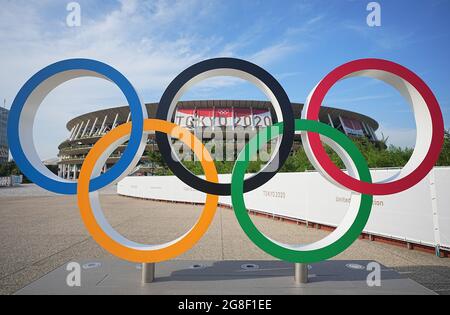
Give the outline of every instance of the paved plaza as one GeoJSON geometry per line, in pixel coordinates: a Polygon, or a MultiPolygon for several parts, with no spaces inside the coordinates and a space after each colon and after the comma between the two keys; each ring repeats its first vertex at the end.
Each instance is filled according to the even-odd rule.
{"type": "MultiPolygon", "coordinates": [[[[11,294],[68,262],[113,258],[96,244],[88,234],[81,220],[75,197],[58,196],[45,192],[33,185],[28,185],[18,188],[0,190],[0,294],[11,294]]],[[[108,220],[116,230],[133,241],[155,244],[170,241],[182,235],[192,227],[201,212],[201,206],[181,205],[132,199],[119,196],[111,188],[101,193],[101,202],[108,220]]],[[[441,259],[429,254],[416,251],[410,251],[405,248],[364,240],[359,240],[348,250],[335,259],[342,260],[367,260],[376,261],[405,275],[439,294],[450,294],[450,259],[441,259]]],[[[206,235],[191,251],[178,258],[178,260],[200,260],[211,261],[234,260],[274,260],[259,249],[246,236],[237,222],[232,211],[228,209],[219,209],[215,219],[206,235]]],[[[253,217],[255,224],[266,234],[277,240],[287,243],[307,243],[323,238],[328,232],[299,226],[262,217],[253,217]]]]}

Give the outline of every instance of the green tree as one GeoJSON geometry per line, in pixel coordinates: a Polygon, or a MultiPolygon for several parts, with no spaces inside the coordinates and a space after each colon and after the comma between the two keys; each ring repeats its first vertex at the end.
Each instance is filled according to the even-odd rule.
{"type": "MultiPolygon", "coordinates": [[[[400,168],[406,165],[412,156],[413,148],[403,148],[392,145],[388,146],[383,142],[378,142],[374,143],[366,138],[352,138],[354,142],[367,161],[370,168],[400,168]]],[[[293,152],[284,165],[280,172],[302,172],[314,170],[302,146],[293,152]]],[[[444,145],[437,166],[450,166],[450,131],[446,131],[444,145]]],[[[228,174],[232,173],[235,162],[227,162],[216,161],[215,163],[219,174],[228,174]]],[[[185,162],[182,163],[192,172],[197,175],[204,175],[200,162],[185,162]]],[[[344,168],[343,163],[337,154],[329,147],[325,146],[326,151],[332,161],[340,168],[344,168]]],[[[249,163],[248,173],[254,173],[259,172],[265,163],[258,161],[254,161],[249,163]]],[[[152,158],[161,165],[165,165],[159,153],[156,153],[156,157],[152,158]]],[[[172,174],[166,170],[165,175],[172,174]]]]}
{"type": "Polygon", "coordinates": [[[10,161],[12,162],[5,163],[0,165],[0,176],[2,176],[21,175],[21,173],[19,169],[14,161],[10,161]]]}
{"type": "MultiPolygon", "coordinates": [[[[14,161],[10,161],[12,162],[5,163],[0,165],[0,177],[5,177],[13,175],[18,175],[16,176],[23,175],[23,174],[18,167],[14,161]]],[[[31,183],[26,176],[23,176],[23,183],[31,183]]]]}
{"type": "Polygon", "coordinates": [[[445,132],[445,134],[444,145],[441,153],[440,158],[437,164],[439,166],[450,166],[450,130],[449,130],[445,132]]]}

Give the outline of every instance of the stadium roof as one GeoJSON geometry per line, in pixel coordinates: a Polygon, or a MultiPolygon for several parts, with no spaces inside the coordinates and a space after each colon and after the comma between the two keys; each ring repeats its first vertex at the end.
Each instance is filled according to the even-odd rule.
{"type": "MultiPolygon", "coordinates": [[[[270,108],[274,117],[274,111],[270,102],[249,100],[208,100],[206,101],[185,101],[178,104],[179,108],[214,108],[228,108],[232,107],[241,108],[252,107],[256,109],[261,108],[261,109],[270,108]]],[[[79,116],[71,120],[67,124],[67,129],[70,131],[76,125],[90,120],[92,124],[97,117],[101,121],[107,114],[108,116],[106,123],[108,126],[113,124],[117,114],[119,114],[120,120],[118,121],[125,121],[130,113],[128,105],[122,107],[116,107],[89,113],[79,116]]],[[[320,115],[322,120],[326,122],[328,114],[333,118],[339,115],[344,117],[366,122],[369,125],[376,131],[379,127],[378,122],[368,116],[354,112],[340,109],[322,106],[320,115]]],[[[146,105],[149,117],[154,118],[156,114],[159,103],[150,103],[146,105]]],[[[294,112],[296,118],[300,118],[304,104],[294,103],[292,104],[294,112]]]]}

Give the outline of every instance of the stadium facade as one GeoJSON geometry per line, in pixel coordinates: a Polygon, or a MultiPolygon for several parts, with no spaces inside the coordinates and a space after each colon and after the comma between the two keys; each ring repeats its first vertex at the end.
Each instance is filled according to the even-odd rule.
{"type": "Polygon", "coordinates": [[[9,158],[9,150],[7,136],[7,124],[9,111],[7,109],[0,107],[0,164],[3,164],[8,162],[9,158]]]}
{"type": "MultiPolygon", "coordinates": [[[[180,102],[172,120],[177,124],[187,128],[197,135],[201,135],[201,140],[214,142],[215,147],[232,143],[235,152],[240,152],[247,141],[257,133],[259,129],[269,126],[276,122],[276,115],[270,102],[254,101],[210,100],[212,101],[194,101],[180,102]]],[[[63,178],[74,180],[78,178],[81,166],[91,147],[105,134],[119,125],[130,121],[130,112],[128,107],[118,107],[85,114],[75,118],[68,122],[67,127],[70,133],[68,139],[59,146],[59,168],[58,175],[63,178]]],[[[319,120],[343,132],[351,137],[365,137],[374,142],[378,141],[375,131],[379,128],[379,124],[373,119],[361,114],[349,111],[327,107],[322,107],[319,120]]],[[[123,144],[109,158],[103,170],[105,172],[118,161],[127,145],[123,144]]],[[[152,167],[147,153],[141,158],[141,166],[135,171],[141,174],[149,174],[152,167]]],[[[146,153],[158,150],[153,132],[149,136],[146,153]]],[[[149,118],[155,118],[158,107],[158,103],[146,104],[149,118]]],[[[293,104],[294,113],[296,118],[300,118],[303,107],[303,104],[293,104]]],[[[294,149],[301,145],[301,139],[298,135],[294,149]]]]}

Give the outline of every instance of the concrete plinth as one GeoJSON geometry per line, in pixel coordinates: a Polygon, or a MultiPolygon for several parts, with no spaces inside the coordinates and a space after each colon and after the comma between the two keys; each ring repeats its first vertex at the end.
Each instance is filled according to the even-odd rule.
{"type": "Polygon", "coordinates": [[[175,261],[156,264],[155,279],[153,283],[142,285],[141,280],[142,265],[133,264],[115,260],[107,261],[90,261],[80,262],[81,267],[81,287],[70,288],[67,284],[66,279],[69,274],[65,265],[26,287],[16,293],[20,295],[47,294],[65,295],[78,294],[108,294],[115,295],[119,294],[158,295],[304,295],[321,294],[332,295],[336,294],[379,295],[397,294],[416,295],[430,295],[435,293],[385,267],[381,267],[381,287],[368,287],[367,278],[370,273],[366,267],[371,261],[329,261],[309,266],[309,275],[308,284],[296,284],[294,276],[295,272],[293,264],[276,261],[175,261]]]}

